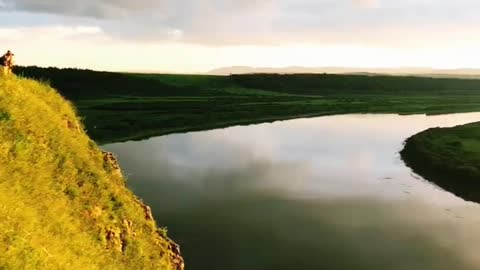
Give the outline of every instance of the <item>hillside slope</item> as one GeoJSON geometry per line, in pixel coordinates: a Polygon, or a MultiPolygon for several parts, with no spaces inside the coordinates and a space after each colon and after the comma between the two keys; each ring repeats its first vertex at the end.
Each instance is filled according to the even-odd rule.
{"type": "Polygon", "coordinates": [[[165,230],[158,229],[151,215],[150,208],[137,199],[125,186],[124,179],[113,157],[101,151],[98,147],[84,132],[70,103],[66,101],[53,89],[36,81],[11,77],[0,77],[0,269],[85,269],[183,269],[183,262],[177,245],[167,238],[165,230]]]}

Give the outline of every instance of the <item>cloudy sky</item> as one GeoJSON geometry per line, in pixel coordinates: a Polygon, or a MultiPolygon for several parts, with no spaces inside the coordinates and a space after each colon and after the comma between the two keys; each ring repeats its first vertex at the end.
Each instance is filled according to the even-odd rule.
{"type": "Polygon", "coordinates": [[[397,67],[414,66],[444,68],[480,68],[480,15],[480,1],[476,0],[237,0],[24,0],[0,0],[0,26],[1,50],[12,49],[16,53],[19,64],[30,65],[93,68],[102,70],[135,71],[201,72],[224,66],[243,65],[268,67],[297,66],[397,67]]]}

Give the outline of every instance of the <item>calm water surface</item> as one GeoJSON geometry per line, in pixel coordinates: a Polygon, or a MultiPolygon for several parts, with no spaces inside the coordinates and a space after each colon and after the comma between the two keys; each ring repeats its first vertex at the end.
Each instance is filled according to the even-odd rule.
{"type": "Polygon", "coordinates": [[[431,127],[447,127],[480,120],[480,113],[436,116],[348,115],[313,118],[165,136],[142,141],[108,145],[103,148],[117,154],[130,186],[139,197],[152,206],[159,224],[168,227],[169,233],[182,247],[188,270],[309,269],[315,270],[354,269],[450,270],[480,269],[480,207],[476,204],[467,202],[437,187],[414,174],[402,162],[398,154],[406,137],[431,127]]]}

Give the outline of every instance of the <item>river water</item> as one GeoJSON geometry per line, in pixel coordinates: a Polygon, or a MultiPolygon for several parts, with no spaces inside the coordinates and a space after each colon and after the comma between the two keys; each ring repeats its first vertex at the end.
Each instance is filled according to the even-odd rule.
{"type": "Polygon", "coordinates": [[[476,204],[467,202],[439,188],[411,172],[400,159],[399,153],[406,138],[430,127],[448,127],[480,120],[480,113],[435,116],[361,115],[344,115],[294,120],[164,136],[142,141],[105,145],[104,149],[114,152],[118,157],[131,189],[152,208],[159,224],[168,228],[169,234],[182,248],[187,270],[245,270],[292,269],[307,270],[364,269],[447,270],[480,269],[480,207],[476,204]]]}

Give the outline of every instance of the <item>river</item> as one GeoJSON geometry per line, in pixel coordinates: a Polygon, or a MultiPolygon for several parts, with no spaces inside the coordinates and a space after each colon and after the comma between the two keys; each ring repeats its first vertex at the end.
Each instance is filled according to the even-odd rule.
{"type": "Polygon", "coordinates": [[[467,202],[439,188],[411,172],[400,159],[399,153],[406,138],[430,127],[448,127],[480,120],[480,112],[434,116],[414,115],[343,115],[294,120],[164,136],[141,141],[112,144],[102,147],[117,154],[130,188],[152,208],[159,224],[167,227],[171,237],[181,245],[188,270],[271,270],[293,269],[306,270],[367,269],[444,270],[480,269],[480,207],[476,204],[467,202]]]}

